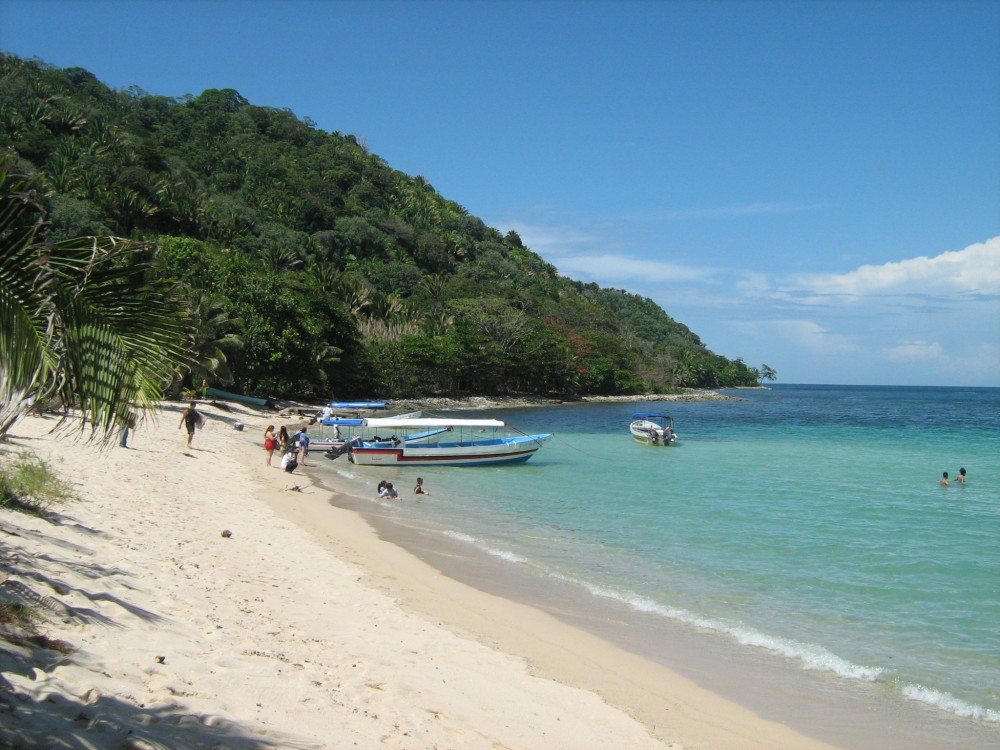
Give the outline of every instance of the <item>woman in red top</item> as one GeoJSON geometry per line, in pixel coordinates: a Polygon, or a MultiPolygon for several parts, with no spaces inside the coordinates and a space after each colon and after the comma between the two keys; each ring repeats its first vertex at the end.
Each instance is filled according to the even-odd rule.
{"type": "Polygon", "coordinates": [[[277,439],[275,434],[273,425],[269,425],[265,432],[264,441],[264,445],[267,455],[266,463],[269,468],[272,464],[272,455],[277,446],[277,439]]]}

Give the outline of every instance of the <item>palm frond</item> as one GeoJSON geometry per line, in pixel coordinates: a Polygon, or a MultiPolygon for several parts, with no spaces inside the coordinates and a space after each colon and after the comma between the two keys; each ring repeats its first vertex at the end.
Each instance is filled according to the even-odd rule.
{"type": "Polygon", "coordinates": [[[85,237],[47,245],[35,241],[41,226],[40,209],[24,182],[11,177],[9,164],[0,166],[0,438],[27,406],[28,395],[77,405],[82,419],[75,424],[90,428],[91,436],[107,443],[135,409],[148,414],[181,363],[190,343],[190,328],[175,299],[171,281],[147,277],[146,246],[114,237],[85,237]]]}

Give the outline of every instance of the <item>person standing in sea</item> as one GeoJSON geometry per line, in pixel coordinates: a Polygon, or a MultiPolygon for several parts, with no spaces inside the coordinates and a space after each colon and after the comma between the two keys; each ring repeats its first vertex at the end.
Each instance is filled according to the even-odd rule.
{"type": "Polygon", "coordinates": [[[940,482],[939,482],[941,486],[949,486],[949,475],[946,470],[942,475],[940,482]]]}

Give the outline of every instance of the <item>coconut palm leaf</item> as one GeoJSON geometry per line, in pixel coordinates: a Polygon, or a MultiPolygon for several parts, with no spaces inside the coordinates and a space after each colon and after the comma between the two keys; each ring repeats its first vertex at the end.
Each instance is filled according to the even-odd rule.
{"type": "Polygon", "coordinates": [[[37,206],[34,194],[25,182],[9,178],[7,169],[0,169],[0,433],[26,406],[25,401],[33,391],[37,382],[55,363],[47,344],[47,319],[39,312],[43,309],[42,298],[35,284],[38,274],[37,255],[31,248],[41,224],[36,217],[37,206]]]}
{"type": "Polygon", "coordinates": [[[8,165],[0,171],[0,437],[27,408],[26,396],[76,405],[83,419],[76,424],[90,429],[91,437],[107,442],[133,409],[149,414],[183,360],[190,336],[188,323],[174,297],[172,285],[164,279],[148,279],[145,245],[111,237],[86,237],[53,244],[36,243],[38,209],[24,183],[11,177],[8,165]]]}

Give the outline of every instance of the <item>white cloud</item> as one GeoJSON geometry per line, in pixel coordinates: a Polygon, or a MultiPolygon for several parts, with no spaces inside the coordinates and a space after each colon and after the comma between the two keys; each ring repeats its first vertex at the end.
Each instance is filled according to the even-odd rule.
{"type": "Polygon", "coordinates": [[[943,347],[938,342],[927,342],[918,340],[884,348],[883,353],[887,358],[897,361],[913,361],[936,360],[941,359],[943,352],[943,347]]]}
{"type": "Polygon", "coordinates": [[[781,202],[758,202],[752,203],[701,209],[686,209],[667,212],[660,217],[664,220],[675,221],[702,219],[720,219],[764,215],[795,213],[815,210],[821,206],[781,202]]]}
{"type": "Polygon", "coordinates": [[[746,297],[757,298],[770,294],[772,290],[772,286],[767,275],[759,272],[745,272],[735,285],[736,289],[746,297]]]}
{"type": "Polygon", "coordinates": [[[713,274],[713,270],[653,259],[647,259],[619,252],[620,240],[610,239],[602,232],[591,233],[576,227],[536,225],[519,222],[497,223],[503,229],[516,231],[525,245],[557,267],[561,274],[583,280],[592,280],[603,286],[629,285],[632,289],[649,283],[706,281],[713,274]]]}
{"type": "Polygon", "coordinates": [[[550,262],[554,262],[555,257],[579,254],[589,249],[607,246],[604,238],[597,234],[588,233],[577,227],[534,225],[518,222],[501,222],[496,224],[502,230],[512,230],[516,232],[527,247],[550,262]]]}
{"type": "MultiPolygon", "coordinates": [[[[792,376],[791,382],[878,382],[959,384],[964,383],[993,384],[1000,369],[1000,347],[996,344],[1000,327],[1000,236],[958,250],[879,264],[865,264],[843,273],[779,275],[767,272],[767,258],[748,254],[741,257],[750,267],[716,266],[679,262],[668,247],[628,242],[616,226],[593,223],[586,226],[549,224],[509,223],[525,243],[568,277],[619,288],[653,299],[671,316],[691,327],[715,351],[756,361],[766,361],[792,376]]],[[[762,205],[740,209],[747,213],[780,209],[762,205]]]]}
{"type": "Polygon", "coordinates": [[[797,319],[783,320],[737,320],[730,323],[733,328],[747,335],[774,341],[779,340],[784,343],[812,352],[818,352],[827,355],[848,353],[857,351],[859,347],[853,337],[832,332],[814,321],[797,319]]]}
{"type": "Polygon", "coordinates": [[[977,243],[959,251],[946,252],[934,257],[923,256],[879,265],[864,265],[853,271],[841,274],[803,274],[791,277],[788,284],[783,287],[782,292],[803,302],[816,301],[799,295],[814,295],[829,303],[831,296],[855,300],[874,295],[935,295],[945,294],[994,295],[1000,294],[1000,236],[981,243],[977,243]]]}
{"type": "Polygon", "coordinates": [[[642,283],[657,282],[686,282],[707,280],[712,274],[712,270],[653,260],[645,260],[618,254],[566,256],[554,260],[560,272],[571,277],[583,275],[593,279],[604,286],[631,280],[642,283]]]}

